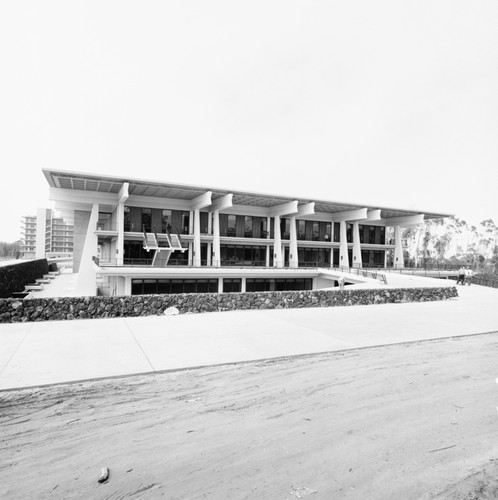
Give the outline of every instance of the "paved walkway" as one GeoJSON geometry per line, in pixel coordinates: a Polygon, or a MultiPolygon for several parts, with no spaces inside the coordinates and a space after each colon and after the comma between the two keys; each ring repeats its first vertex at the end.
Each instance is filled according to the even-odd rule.
{"type": "Polygon", "coordinates": [[[428,339],[493,332],[498,332],[498,290],[474,285],[470,287],[457,287],[461,297],[442,302],[415,303],[308,309],[245,311],[154,317],[42,322],[0,325],[0,390],[176,369],[365,347],[428,339]]]}

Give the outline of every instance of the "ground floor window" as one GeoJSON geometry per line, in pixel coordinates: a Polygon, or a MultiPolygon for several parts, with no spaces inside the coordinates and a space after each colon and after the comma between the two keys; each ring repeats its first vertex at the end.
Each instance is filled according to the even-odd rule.
{"type": "Polygon", "coordinates": [[[265,291],[278,291],[301,290],[312,290],[312,286],[313,282],[312,278],[288,278],[266,279],[260,278],[262,279],[246,279],[246,292],[265,291]]]}
{"type": "Polygon", "coordinates": [[[223,292],[240,292],[241,290],[241,279],[239,278],[226,278],[228,279],[223,279],[223,292]]]}
{"type": "Polygon", "coordinates": [[[163,294],[186,293],[218,293],[218,279],[134,279],[132,282],[132,295],[151,294],[163,294]]]}

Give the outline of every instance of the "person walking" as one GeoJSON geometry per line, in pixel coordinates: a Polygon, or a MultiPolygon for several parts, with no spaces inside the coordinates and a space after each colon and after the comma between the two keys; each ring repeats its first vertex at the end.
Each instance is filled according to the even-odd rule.
{"type": "Polygon", "coordinates": [[[460,282],[463,286],[465,283],[465,269],[463,266],[459,269],[458,274],[458,278],[456,284],[458,285],[460,282]]]}

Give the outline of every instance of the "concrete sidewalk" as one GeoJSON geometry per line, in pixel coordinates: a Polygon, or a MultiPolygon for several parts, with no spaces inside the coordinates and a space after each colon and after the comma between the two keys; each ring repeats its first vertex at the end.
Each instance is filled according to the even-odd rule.
{"type": "Polygon", "coordinates": [[[474,285],[470,287],[457,287],[461,297],[442,302],[412,303],[328,308],[226,312],[171,316],[42,322],[0,325],[0,390],[109,377],[270,358],[349,349],[429,339],[494,332],[498,332],[498,290],[474,285]]]}

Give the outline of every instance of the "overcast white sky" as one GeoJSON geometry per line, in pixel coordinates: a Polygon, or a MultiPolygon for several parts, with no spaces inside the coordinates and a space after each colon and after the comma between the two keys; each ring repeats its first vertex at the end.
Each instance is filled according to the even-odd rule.
{"type": "Polygon", "coordinates": [[[498,1],[418,1],[270,0],[245,2],[229,1],[35,1],[0,3],[0,162],[3,178],[0,184],[0,241],[14,241],[20,237],[20,217],[48,204],[48,186],[41,171],[42,167],[232,188],[449,213],[476,223],[491,216],[498,225],[497,181],[498,149],[498,1]]]}

